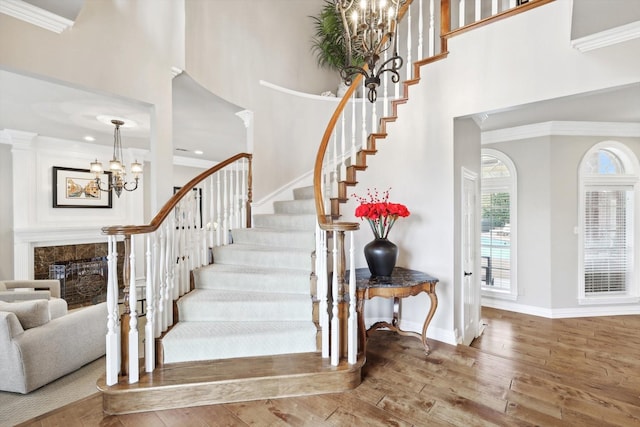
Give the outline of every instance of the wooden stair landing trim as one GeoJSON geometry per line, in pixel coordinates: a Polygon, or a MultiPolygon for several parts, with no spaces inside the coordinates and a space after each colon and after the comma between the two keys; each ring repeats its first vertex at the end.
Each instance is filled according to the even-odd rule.
{"type": "Polygon", "coordinates": [[[98,390],[102,392],[104,413],[114,415],[226,403],[341,392],[356,388],[361,382],[361,371],[366,359],[361,355],[356,363],[351,365],[342,360],[338,366],[331,366],[329,359],[323,359],[320,353],[301,353],[270,356],[202,361],[168,364],[148,374],[142,372],[139,383],[129,384],[124,377],[117,385],[107,386],[104,375],[97,382],[98,390]]]}

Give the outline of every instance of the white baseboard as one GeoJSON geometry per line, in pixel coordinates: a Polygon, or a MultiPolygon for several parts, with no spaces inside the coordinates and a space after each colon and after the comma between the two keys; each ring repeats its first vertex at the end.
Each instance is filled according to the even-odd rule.
{"type": "Polygon", "coordinates": [[[622,315],[635,315],[640,314],[640,304],[631,305],[605,306],[596,306],[574,307],[552,309],[515,303],[511,301],[482,298],[482,306],[531,315],[548,318],[562,318],[585,317],[622,315]]]}

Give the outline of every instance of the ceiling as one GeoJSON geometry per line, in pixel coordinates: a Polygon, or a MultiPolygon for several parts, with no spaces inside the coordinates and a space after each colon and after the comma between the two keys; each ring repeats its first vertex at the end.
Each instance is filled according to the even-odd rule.
{"type": "MultiPolygon", "coordinates": [[[[151,106],[132,100],[71,86],[67,84],[20,74],[0,69],[0,128],[30,132],[47,137],[82,142],[87,137],[95,138],[92,143],[111,146],[113,142],[113,126],[109,121],[113,118],[124,119],[126,123],[121,129],[123,145],[128,148],[150,149],[151,106]]],[[[214,95],[183,72],[173,79],[173,143],[175,156],[197,158],[214,162],[220,161],[246,149],[246,130],[242,121],[236,114],[243,109],[214,95]]],[[[472,116],[483,132],[553,121],[572,121],[640,123],[640,83],[601,91],[538,102],[502,110],[476,113],[472,116]]],[[[47,0],[23,0],[25,2],[71,20],[75,20],[85,0],[66,0],[60,3],[47,0]]]]}
{"type": "Polygon", "coordinates": [[[482,131],[489,131],[552,121],[614,122],[640,124],[640,83],[624,86],[532,103],[498,111],[487,112],[474,116],[482,131]]]}
{"type": "MultiPolygon", "coordinates": [[[[73,141],[85,141],[87,136],[95,139],[91,143],[105,145],[113,145],[113,125],[109,122],[113,118],[121,118],[126,122],[121,131],[124,148],[150,149],[150,105],[114,96],[76,88],[60,83],[0,70],[0,129],[16,130],[36,133],[41,136],[73,141]]],[[[182,73],[173,79],[173,140],[175,155],[202,159],[214,162],[220,161],[246,149],[246,130],[242,121],[236,114],[241,108],[214,95],[194,81],[188,74],[182,73]],[[200,150],[204,154],[195,154],[200,150]]]]}

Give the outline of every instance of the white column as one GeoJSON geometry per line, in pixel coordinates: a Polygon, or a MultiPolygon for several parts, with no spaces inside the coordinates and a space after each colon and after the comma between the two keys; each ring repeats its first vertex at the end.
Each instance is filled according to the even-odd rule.
{"type": "Polygon", "coordinates": [[[246,143],[247,153],[253,153],[254,149],[254,115],[253,111],[249,110],[245,110],[235,113],[243,122],[247,131],[246,134],[246,143]]]}
{"type": "Polygon", "coordinates": [[[13,184],[13,225],[14,257],[13,278],[23,280],[33,279],[34,275],[33,269],[34,261],[33,249],[29,243],[22,241],[16,233],[17,230],[26,229],[33,224],[37,223],[35,216],[37,211],[36,206],[37,189],[36,180],[39,175],[36,164],[36,153],[32,143],[37,134],[6,129],[3,133],[10,141],[12,146],[13,184]]]}

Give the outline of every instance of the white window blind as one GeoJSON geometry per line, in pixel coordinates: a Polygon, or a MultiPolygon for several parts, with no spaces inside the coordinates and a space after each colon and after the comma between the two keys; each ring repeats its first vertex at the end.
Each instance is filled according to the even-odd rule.
{"type": "Polygon", "coordinates": [[[632,235],[633,189],[628,187],[611,187],[606,189],[598,188],[585,188],[584,253],[584,289],[586,295],[609,293],[623,293],[627,291],[632,269],[633,240],[632,235]]]}

